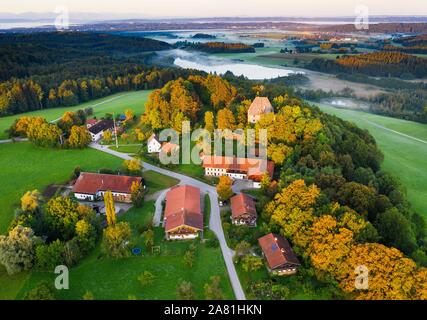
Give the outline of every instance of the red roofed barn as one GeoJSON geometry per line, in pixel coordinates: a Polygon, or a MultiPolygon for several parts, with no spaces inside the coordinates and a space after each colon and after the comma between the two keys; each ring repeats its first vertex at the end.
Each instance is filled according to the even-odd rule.
{"type": "Polygon", "coordinates": [[[132,202],[131,197],[131,187],[133,182],[142,183],[142,177],[124,176],[105,174],[88,173],[82,172],[74,185],[73,190],[74,195],[78,200],[93,201],[102,200],[106,191],[111,191],[113,195],[114,200],[118,202],[124,202],[128,203],[132,202]]]}
{"type": "Polygon", "coordinates": [[[200,232],[202,232],[204,227],[203,220],[203,215],[201,211],[200,189],[187,185],[174,187],[166,194],[166,206],[164,214],[164,225],[167,239],[174,240],[178,240],[193,239],[198,237],[200,232]]]}
{"type": "Polygon", "coordinates": [[[267,261],[269,271],[275,275],[288,275],[296,273],[300,263],[296,255],[293,251],[288,241],[284,238],[276,234],[271,233],[263,237],[258,240],[260,246],[267,261]]]}
{"type": "Polygon", "coordinates": [[[254,200],[250,197],[244,194],[240,194],[231,198],[232,223],[236,225],[241,225],[256,226],[257,214],[254,200]]]}

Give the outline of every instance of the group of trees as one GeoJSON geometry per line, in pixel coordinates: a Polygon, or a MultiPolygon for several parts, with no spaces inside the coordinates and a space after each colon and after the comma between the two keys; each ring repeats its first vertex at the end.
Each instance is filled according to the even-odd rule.
{"type": "Polygon", "coordinates": [[[75,112],[66,112],[57,123],[48,123],[45,118],[40,117],[24,116],[16,120],[9,130],[9,135],[12,137],[26,137],[36,145],[46,147],[59,147],[75,149],[86,147],[92,140],[91,136],[85,124],[86,122],[86,113],[82,110],[75,112]]]}
{"type": "Polygon", "coordinates": [[[25,193],[21,200],[21,208],[17,210],[16,217],[11,226],[9,232],[6,236],[0,236],[0,263],[4,265],[9,274],[15,274],[33,267],[45,271],[52,271],[58,265],[65,264],[69,266],[75,265],[95,246],[100,229],[100,224],[91,208],[79,204],[69,198],[61,197],[54,197],[45,204],[41,196],[37,190],[25,193]]]}
{"type": "Polygon", "coordinates": [[[154,130],[166,128],[172,128],[178,131],[181,131],[182,121],[188,120],[195,123],[203,120],[202,114],[203,108],[210,108],[216,110],[230,106],[236,96],[236,89],[225,80],[217,76],[209,75],[207,77],[195,76],[191,76],[186,79],[180,78],[176,80],[168,82],[162,89],[155,90],[150,96],[146,106],[146,111],[142,119],[142,123],[148,125],[154,130]]]}
{"type": "Polygon", "coordinates": [[[398,250],[371,241],[376,239],[375,231],[370,223],[350,208],[331,203],[327,207],[321,206],[321,190],[314,184],[309,186],[302,180],[296,180],[280,192],[266,207],[264,215],[270,218],[270,223],[280,228],[282,234],[292,240],[296,249],[305,260],[313,267],[318,278],[328,281],[328,277],[332,276],[342,290],[350,297],[361,299],[426,299],[427,269],[417,267],[414,261],[407,258],[398,250]],[[369,287],[359,291],[355,284],[358,267],[362,266],[368,269],[369,287]]]}
{"type": "Polygon", "coordinates": [[[348,56],[343,56],[335,60],[330,60],[318,58],[314,59],[305,66],[309,69],[328,73],[359,73],[379,77],[398,77],[405,78],[410,76],[418,78],[424,78],[427,74],[427,62],[425,59],[410,55],[398,52],[392,52],[383,51],[379,52],[370,53],[348,56]]]}
{"type": "Polygon", "coordinates": [[[254,53],[255,51],[254,46],[249,45],[242,43],[233,43],[217,42],[195,43],[186,41],[182,41],[175,44],[176,47],[181,48],[192,49],[210,53],[254,53]]]}

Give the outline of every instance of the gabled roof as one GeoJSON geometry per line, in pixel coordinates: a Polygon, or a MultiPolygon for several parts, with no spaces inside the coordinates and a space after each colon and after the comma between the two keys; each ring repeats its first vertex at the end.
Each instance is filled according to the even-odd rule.
{"type": "Polygon", "coordinates": [[[274,109],[271,104],[268,98],[266,97],[256,97],[252,103],[248,110],[248,114],[251,115],[260,115],[274,112],[274,109]]]}
{"type": "Polygon", "coordinates": [[[148,139],[147,142],[150,143],[153,139],[158,143],[160,144],[159,140],[157,135],[153,133],[148,139]]]}
{"type": "Polygon", "coordinates": [[[89,128],[89,132],[95,135],[103,131],[110,129],[114,127],[114,123],[113,120],[102,120],[97,123],[89,128]]]}
{"type": "Polygon", "coordinates": [[[237,218],[241,217],[243,215],[248,214],[256,217],[257,214],[254,200],[250,197],[244,194],[240,194],[231,198],[231,202],[232,218],[236,219],[237,218]]]}
{"type": "Polygon", "coordinates": [[[89,194],[94,195],[99,191],[109,191],[122,193],[131,194],[131,187],[133,182],[142,183],[142,177],[124,176],[115,175],[107,174],[101,174],[82,172],[73,187],[73,193],[89,194]]]}
{"type": "Polygon", "coordinates": [[[276,234],[271,233],[267,235],[258,239],[259,244],[264,253],[267,260],[269,266],[271,270],[279,268],[285,264],[290,263],[288,264],[301,265],[296,255],[293,251],[288,241],[284,238],[276,234]]]}
{"type": "Polygon", "coordinates": [[[98,120],[96,119],[87,119],[86,122],[87,125],[91,125],[92,126],[96,124],[97,122],[98,124],[98,120]]]}
{"type": "Polygon", "coordinates": [[[260,159],[244,158],[231,157],[213,156],[205,156],[203,159],[203,168],[210,168],[225,169],[228,171],[233,171],[242,172],[248,175],[248,178],[254,180],[260,180],[265,173],[268,173],[272,178],[274,171],[274,162],[260,159]]]}
{"type": "Polygon", "coordinates": [[[200,189],[187,185],[174,187],[166,194],[166,206],[164,215],[166,220],[165,227],[166,233],[181,226],[188,226],[199,230],[203,230],[203,215],[201,211],[200,198],[200,189]]]}

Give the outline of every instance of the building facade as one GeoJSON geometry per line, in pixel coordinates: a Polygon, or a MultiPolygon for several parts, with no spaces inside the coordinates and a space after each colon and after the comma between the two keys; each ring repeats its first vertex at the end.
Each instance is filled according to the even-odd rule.
{"type": "Polygon", "coordinates": [[[136,182],[143,185],[143,181],[141,177],[125,176],[106,174],[101,174],[82,172],[73,187],[73,192],[76,199],[83,201],[103,201],[105,192],[111,191],[113,196],[114,201],[119,202],[128,203],[132,203],[131,195],[132,193],[131,188],[133,183],[136,182]]]}
{"type": "Polygon", "coordinates": [[[239,225],[256,226],[257,217],[257,213],[256,209],[255,202],[252,198],[247,195],[243,194],[239,194],[231,198],[231,211],[232,213],[231,218],[233,225],[239,225]]]}

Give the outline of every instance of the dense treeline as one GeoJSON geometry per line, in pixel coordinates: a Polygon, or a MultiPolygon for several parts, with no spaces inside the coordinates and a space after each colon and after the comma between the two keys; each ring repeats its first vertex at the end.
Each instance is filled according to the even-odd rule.
{"type": "Polygon", "coordinates": [[[373,97],[369,100],[372,103],[370,109],[372,112],[380,114],[418,122],[427,123],[427,91],[424,89],[419,89],[415,90],[399,90],[395,92],[380,94],[373,97]]]}
{"type": "Polygon", "coordinates": [[[374,53],[370,53],[351,56],[343,56],[335,60],[330,60],[317,58],[313,60],[305,66],[309,69],[329,73],[359,73],[379,77],[394,77],[409,78],[413,77],[420,78],[427,76],[427,60],[422,58],[397,52],[376,52],[374,53]]]}
{"type": "Polygon", "coordinates": [[[162,42],[141,38],[133,38],[99,34],[71,33],[42,33],[38,34],[21,35],[9,34],[0,36],[0,80],[4,80],[0,84],[0,115],[14,114],[38,109],[73,105],[121,91],[147,89],[160,87],[170,80],[176,78],[180,75],[187,75],[188,71],[175,69],[165,69],[159,70],[145,66],[150,55],[146,51],[166,49],[170,46],[162,42]]]}
{"type": "Polygon", "coordinates": [[[234,43],[216,42],[198,43],[194,43],[185,41],[183,42],[177,42],[174,46],[181,48],[192,49],[210,53],[255,53],[255,47],[241,43],[234,43]]]}

